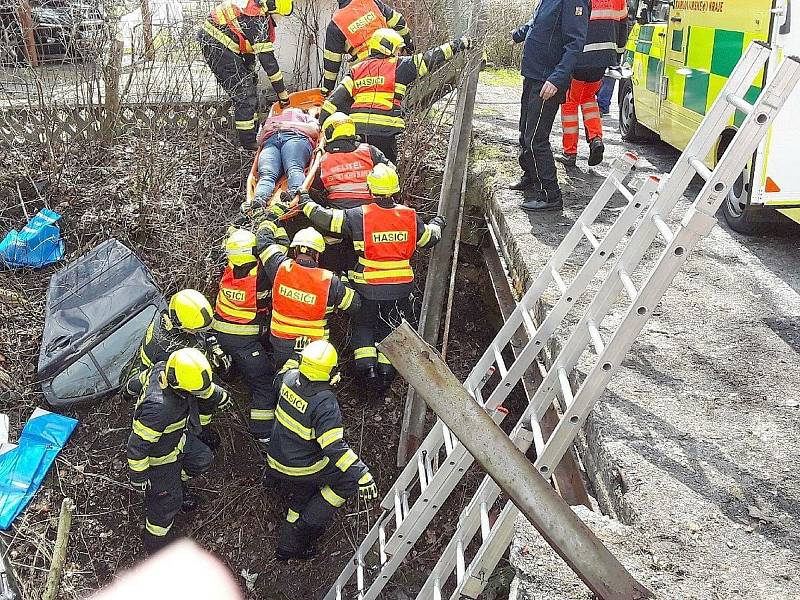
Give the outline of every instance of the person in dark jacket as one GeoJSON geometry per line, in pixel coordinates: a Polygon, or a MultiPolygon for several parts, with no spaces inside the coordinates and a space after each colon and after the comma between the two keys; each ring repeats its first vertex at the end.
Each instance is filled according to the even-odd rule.
{"type": "Polygon", "coordinates": [[[542,0],[531,20],[512,33],[513,41],[524,44],[521,72],[524,78],[520,124],[520,165],[523,171],[522,178],[509,188],[525,192],[526,201],[522,205],[522,209],[531,211],[561,209],[562,195],[558,183],[549,137],[559,105],[565,99],[574,66],[583,49],[588,28],[589,0],[542,0]]]}

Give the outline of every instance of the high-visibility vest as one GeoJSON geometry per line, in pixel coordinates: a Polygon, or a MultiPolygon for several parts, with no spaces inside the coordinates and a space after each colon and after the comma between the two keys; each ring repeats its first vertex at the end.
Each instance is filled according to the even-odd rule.
{"type": "Polygon", "coordinates": [[[619,21],[627,19],[628,15],[626,0],[592,0],[591,7],[590,20],[610,20],[619,21]]]}
{"type": "Polygon", "coordinates": [[[362,206],[364,243],[363,256],[359,256],[358,260],[363,269],[361,276],[367,284],[374,285],[409,283],[413,281],[414,275],[410,262],[416,250],[417,238],[417,215],[413,209],[400,205],[390,208],[386,208],[373,204],[362,206]]]}
{"type": "Polygon", "coordinates": [[[260,17],[269,18],[269,26],[268,35],[271,42],[275,42],[275,24],[273,19],[262,7],[258,0],[227,0],[211,8],[210,15],[212,22],[218,26],[225,26],[237,36],[239,43],[239,52],[245,54],[253,54],[252,46],[245,36],[238,21],[239,16],[260,17]]]}
{"type": "Polygon", "coordinates": [[[333,15],[332,20],[342,32],[359,60],[365,59],[368,54],[367,42],[376,30],[388,27],[386,19],[374,0],[352,0],[346,7],[338,9],[333,15]]]}
{"type": "Polygon", "coordinates": [[[399,112],[401,102],[396,97],[396,74],[397,58],[384,59],[374,58],[362,61],[352,68],[351,75],[353,82],[353,88],[352,92],[353,102],[350,112],[357,112],[361,109],[376,109],[390,113],[399,112]]]}
{"type": "Polygon", "coordinates": [[[216,301],[215,310],[214,329],[228,333],[246,335],[258,335],[259,331],[258,316],[266,312],[266,308],[258,308],[259,293],[257,289],[258,275],[258,267],[253,267],[245,277],[236,278],[232,267],[228,264],[223,275],[216,301]]]}
{"type": "Polygon", "coordinates": [[[371,149],[368,144],[360,144],[353,152],[329,152],[324,155],[320,164],[320,175],[329,200],[333,201],[348,200],[356,200],[368,202],[373,198],[366,182],[367,176],[372,170],[374,166],[371,149]]]}
{"type": "Polygon", "coordinates": [[[295,339],[299,337],[308,337],[312,339],[324,339],[328,336],[326,315],[328,307],[328,300],[332,278],[332,273],[326,269],[305,267],[292,260],[287,260],[280,265],[274,278],[271,327],[271,333],[277,337],[285,339],[295,339]]]}

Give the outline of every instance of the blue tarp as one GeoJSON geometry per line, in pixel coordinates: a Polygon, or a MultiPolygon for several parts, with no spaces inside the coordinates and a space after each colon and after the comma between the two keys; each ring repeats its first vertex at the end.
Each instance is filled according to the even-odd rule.
{"type": "Polygon", "coordinates": [[[0,455],[0,530],[7,530],[15,518],[28,504],[40,486],[50,467],[78,424],[77,420],[43,410],[37,409],[26,424],[19,439],[18,446],[0,455]]]}
{"type": "Polygon", "coordinates": [[[64,254],[64,244],[57,221],[62,217],[59,213],[46,209],[41,209],[20,232],[14,230],[10,231],[0,243],[0,267],[4,263],[10,267],[41,267],[60,260],[64,254]]]}

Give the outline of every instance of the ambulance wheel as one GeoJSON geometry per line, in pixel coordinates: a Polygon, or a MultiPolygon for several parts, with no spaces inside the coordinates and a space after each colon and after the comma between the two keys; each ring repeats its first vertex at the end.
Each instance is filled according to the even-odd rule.
{"type": "Polygon", "coordinates": [[[630,142],[642,141],[654,136],[651,132],[638,122],[635,111],[633,89],[629,81],[620,81],[621,88],[619,92],[619,129],[623,140],[630,142]]]}
{"type": "Polygon", "coordinates": [[[763,220],[757,218],[755,213],[759,210],[750,206],[750,175],[749,168],[745,167],[740,175],[730,189],[724,201],[721,205],[721,211],[727,223],[733,230],[743,234],[754,234],[760,232],[764,225],[763,220]]]}

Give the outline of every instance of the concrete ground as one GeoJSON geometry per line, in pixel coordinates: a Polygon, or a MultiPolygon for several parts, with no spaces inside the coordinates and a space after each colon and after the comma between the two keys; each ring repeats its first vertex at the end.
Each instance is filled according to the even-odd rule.
{"type": "MultiPolygon", "coordinates": [[[[729,230],[723,220],[701,244],[676,278],[586,424],[583,459],[603,512],[622,522],[592,516],[590,524],[658,598],[800,598],[800,477],[796,468],[800,438],[800,279],[800,227],[789,223],[762,237],[745,237],[729,230]]],[[[610,160],[626,151],[635,151],[643,160],[634,179],[669,170],[679,153],[665,144],[631,145],[621,143],[614,114],[604,119],[607,162],[592,171],[586,167],[584,141],[577,169],[558,169],[565,195],[564,213],[529,215],[518,208],[522,196],[503,188],[520,174],[516,163],[520,87],[513,79],[484,74],[476,108],[476,137],[471,188],[487,197],[487,210],[496,217],[504,244],[512,259],[513,277],[523,282],[537,275],[607,173],[610,160]]],[[[588,598],[590,594],[527,523],[520,520],[511,558],[518,575],[513,592],[516,598],[588,598]]],[[[600,218],[595,234],[605,231],[623,203],[600,218]]],[[[554,148],[560,149],[560,124],[555,125],[552,138],[554,148]]],[[[618,323],[619,312],[605,320],[618,323]]]]}

